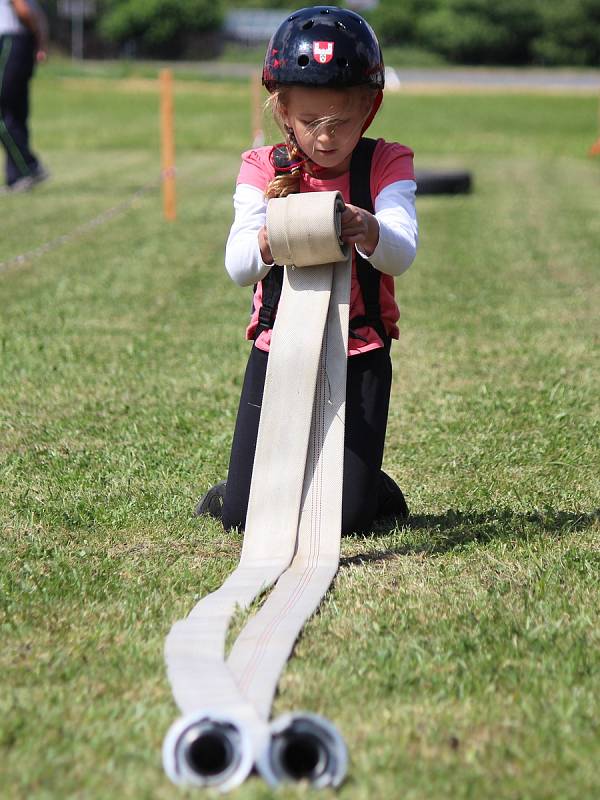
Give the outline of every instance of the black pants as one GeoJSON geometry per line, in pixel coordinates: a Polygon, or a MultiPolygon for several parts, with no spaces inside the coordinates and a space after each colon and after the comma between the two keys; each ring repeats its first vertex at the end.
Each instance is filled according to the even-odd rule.
{"type": "Polygon", "coordinates": [[[28,117],[29,113],[29,85],[33,74],[35,61],[35,41],[32,35],[25,33],[0,36],[0,140],[6,151],[6,181],[9,186],[19,179],[31,175],[38,167],[38,160],[31,151],[29,145],[28,117]]]}
{"type": "MultiPolygon", "coordinates": [[[[389,349],[385,348],[348,358],[346,404],[346,421],[344,451],[342,534],[368,531],[377,515],[382,502],[382,477],[381,468],[387,423],[392,373],[389,349]]],[[[233,439],[222,518],[225,528],[244,527],[246,516],[268,356],[265,352],[253,347],[247,365],[233,439]]]]}

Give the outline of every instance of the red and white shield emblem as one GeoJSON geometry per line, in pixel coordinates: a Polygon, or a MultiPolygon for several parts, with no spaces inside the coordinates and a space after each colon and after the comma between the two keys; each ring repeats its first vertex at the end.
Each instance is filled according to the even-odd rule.
{"type": "Polygon", "coordinates": [[[313,55],[316,61],[322,64],[330,62],[333,58],[334,46],[334,42],[322,41],[313,41],[313,55]]]}

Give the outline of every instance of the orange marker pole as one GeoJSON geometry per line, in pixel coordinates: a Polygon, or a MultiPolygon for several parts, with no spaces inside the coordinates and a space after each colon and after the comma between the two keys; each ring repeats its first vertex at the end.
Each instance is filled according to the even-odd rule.
{"type": "MultiPolygon", "coordinates": [[[[596,141],[590,148],[588,152],[590,156],[596,156],[600,155],[600,135],[599,135],[596,141]]],[[[600,134],[600,100],[599,98],[598,113],[598,130],[600,134]]]]}
{"type": "Polygon", "coordinates": [[[173,112],[172,70],[163,68],[160,73],[160,106],[161,128],[161,152],[163,199],[163,211],[165,219],[171,221],[176,219],[175,155],[173,112]]]}
{"type": "Polygon", "coordinates": [[[265,138],[262,124],[263,120],[262,115],[262,77],[261,72],[257,71],[252,73],[251,82],[251,106],[252,120],[251,124],[252,128],[252,143],[253,147],[258,147],[264,145],[265,138]]]}

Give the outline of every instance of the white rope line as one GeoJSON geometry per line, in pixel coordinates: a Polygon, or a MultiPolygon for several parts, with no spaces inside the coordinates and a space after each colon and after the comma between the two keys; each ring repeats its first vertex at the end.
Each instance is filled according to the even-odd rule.
{"type": "Polygon", "coordinates": [[[28,263],[77,239],[98,227],[103,225],[131,209],[139,198],[159,187],[163,178],[174,173],[173,169],[167,172],[161,172],[159,177],[153,179],[135,191],[130,196],[92,218],[80,224],[71,230],[52,239],[30,250],[10,258],[0,263],[0,273],[6,272],[11,269],[28,263]]]}

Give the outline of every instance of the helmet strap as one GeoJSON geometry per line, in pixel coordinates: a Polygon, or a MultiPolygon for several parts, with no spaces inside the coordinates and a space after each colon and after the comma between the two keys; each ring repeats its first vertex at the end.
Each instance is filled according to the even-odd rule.
{"type": "Polygon", "coordinates": [[[371,124],[374,118],[378,112],[383,100],[383,91],[380,89],[377,94],[372,106],[371,110],[362,128],[361,135],[366,131],[371,124]]]}

